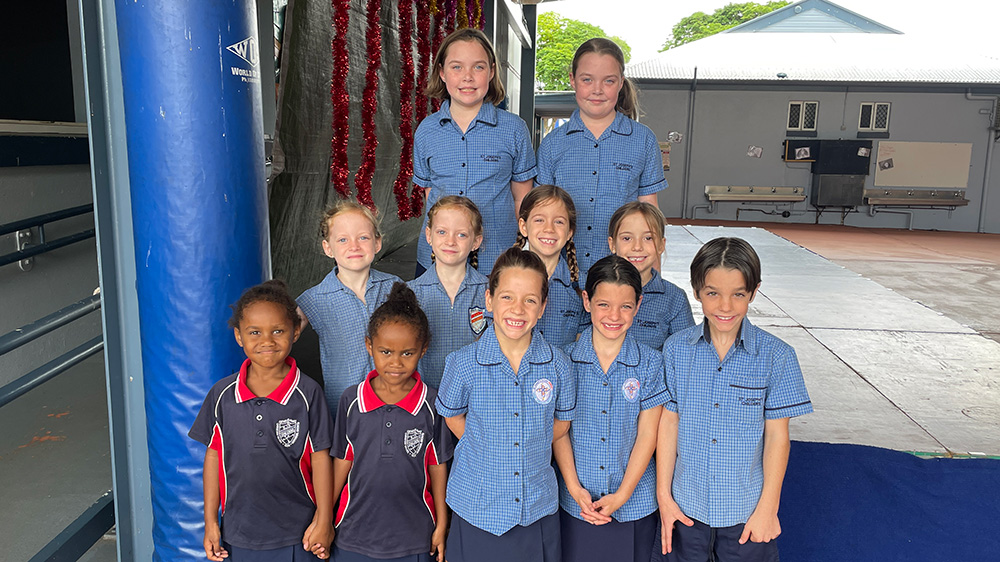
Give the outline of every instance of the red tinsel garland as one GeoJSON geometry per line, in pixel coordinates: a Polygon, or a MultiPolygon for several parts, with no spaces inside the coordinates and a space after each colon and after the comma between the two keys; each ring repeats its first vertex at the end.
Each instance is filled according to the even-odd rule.
{"type": "Polygon", "coordinates": [[[347,198],[350,192],[347,181],[349,173],[347,150],[349,137],[349,94],[347,88],[347,79],[349,68],[349,59],[346,42],[348,29],[350,0],[332,0],[334,34],[332,44],[333,67],[330,92],[332,107],[332,131],[330,165],[330,180],[338,194],[343,198],[347,198]]]}
{"type": "Polygon", "coordinates": [[[400,101],[400,135],[402,140],[400,154],[399,171],[393,187],[397,205],[397,214],[400,220],[407,220],[413,217],[408,187],[413,173],[413,164],[412,155],[414,134],[413,129],[413,107],[412,98],[414,86],[414,63],[412,49],[413,24],[412,19],[413,0],[398,0],[399,43],[401,62],[400,101]]]}
{"type": "Polygon", "coordinates": [[[367,5],[366,57],[367,65],[365,84],[362,101],[362,118],[363,140],[361,164],[355,177],[358,202],[374,211],[376,208],[372,198],[372,180],[374,175],[378,142],[375,119],[378,102],[377,98],[379,79],[378,73],[381,65],[381,27],[380,22],[381,0],[368,0],[367,5]]]}

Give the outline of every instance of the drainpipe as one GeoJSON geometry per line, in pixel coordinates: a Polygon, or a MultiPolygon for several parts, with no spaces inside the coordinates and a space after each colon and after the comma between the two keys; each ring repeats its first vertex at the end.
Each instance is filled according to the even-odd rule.
{"type": "Polygon", "coordinates": [[[693,218],[694,210],[693,208],[691,217],[687,217],[687,209],[689,190],[689,186],[691,171],[691,163],[693,143],[694,115],[698,68],[697,70],[697,65],[694,69],[693,79],[689,96],[689,106],[686,135],[687,147],[685,151],[685,159],[684,178],[682,196],[682,218],[693,218]]]}
{"type": "Polygon", "coordinates": [[[976,95],[971,94],[971,89],[967,89],[965,95],[966,99],[972,101],[989,101],[993,104],[989,111],[989,121],[987,141],[987,149],[982,191],[981,197],[979,219],[977,232],[981,233],[985,233],[985,221],[991,172],[993,152],[996,141],[995,136],[997,115],[995,113],[999,97],[994,96],[976,95]]]}

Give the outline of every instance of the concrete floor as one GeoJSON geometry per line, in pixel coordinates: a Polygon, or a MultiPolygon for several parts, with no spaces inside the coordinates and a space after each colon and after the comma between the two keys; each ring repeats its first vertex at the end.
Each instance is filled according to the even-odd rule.
{"type": "MultiPolygon", "coordinates": [[[[751,320],[795,346],[817,412],[792,421],[793,440],[865,444],[901,450],[942,454],[982,453],[1000,456],[1000,298],[1000,236],[950,233],[873,230],[805,225],[764,225],[768,230],[731,222],[724,228],[693,220],[697,225],[667,227],[668,251],[663,264],[663,275],[689,292],[688,265],[699,245],[716,236],[742,236],[755,245],[763,260],[764,282],[751,311],[751,320]]],[[[111,486],[103,363],[97,355],[0,411],[0,480],[10,483],[0,491],[0,559],[27,560],[111,486]]],[[[406,247],[382,258],[375,267],[411,279],[414,249],[406,247]]],[[[103,538],[81,560],[107,562],[115,560],[114,537],[103,538]]],[[[302,365],[316,350],[297,345],[294,353],[302,365]]],[[[697,303],[691,298],[697,318],[701,313],[697,303]]]]}

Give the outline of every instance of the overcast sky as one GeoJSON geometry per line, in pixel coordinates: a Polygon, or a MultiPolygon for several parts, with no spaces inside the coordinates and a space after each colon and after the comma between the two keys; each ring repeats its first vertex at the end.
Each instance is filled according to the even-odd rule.
{"type": "MultiPolygon", "coordinates": [[[[966,43],[1000,57],[1000,45],[997,41],[997,23],[1000,19],[1000,0],[950,0],[946,1],[914,0],[838,0],[834,3],[889,27],[910,35],[925,37],[930,41],[966,43]],[[986,44],[990,38],[995,42],[992,46],[986,44]]],[[[710,12],[738,0],[559,0],[539,4],[539,12],[554,11],[565,17],[585,21],[602,27],[608,34],[623,37],[632,48],[632,63],[653,57],[671,33],[671,29],[681,19],[697,11],[710,12]]]]}

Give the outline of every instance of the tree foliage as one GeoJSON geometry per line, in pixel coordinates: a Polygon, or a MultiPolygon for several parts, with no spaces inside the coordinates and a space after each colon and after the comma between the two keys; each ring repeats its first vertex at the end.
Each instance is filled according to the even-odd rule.
{"type": "Polygon", "coordinates": [[[627,63],[630,59],[631,49],[624,40],[616,36],[608,36],[602,28],[585,22],[563,17],[554,12],[545,12],[538,15],[537,24],[536,87],[542,90],[571,90],[568,77],[575,50],[585,41],[594,37],[605,37],[612,40],[622,48],[627,63]]]}
{"type": "Polygon", "coordinates": [[[660,50],[661,52],[702,38],[710,36],[788,5],[788,1],[778,0],[760,4],[753,2],[736,3],[730,4],[718,9],[710,15],[703,12],[696,12],[682,19],[672,29],[672,36],[668,39],[660,50]]]}

